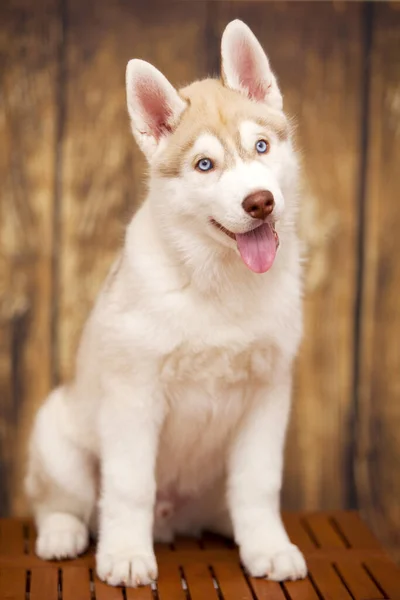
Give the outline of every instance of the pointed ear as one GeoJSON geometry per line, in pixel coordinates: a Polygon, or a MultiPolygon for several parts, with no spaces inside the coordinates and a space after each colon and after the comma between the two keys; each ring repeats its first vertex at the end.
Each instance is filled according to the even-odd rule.
{"type": "Polygon", "coordinates": [[[221,42],[222,74],[222,78],[225,86],[243,93],[250,98],[265,103],[277,109],[282,109],[282,96],[279,90],[276,79],[270,68],[268,59],[262,47],[248,26],[240,20],[234,20],[227,25],[223,34],[221,42]]]}
{"type": "Polygon", "coordinates": [[[139,145],[149,161],[157,148],[160,141],[172,132],[178,121],[181,114],[187,106],[185,101],[180,97],[178,93],[161,72],[147,62],[137,59],[129,61],[126,72],[127,105],[131,120],[132,130],[139,145]]]}

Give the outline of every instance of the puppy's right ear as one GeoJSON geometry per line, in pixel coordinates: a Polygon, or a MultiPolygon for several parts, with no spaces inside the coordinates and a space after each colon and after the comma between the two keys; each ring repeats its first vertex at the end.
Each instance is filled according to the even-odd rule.
{"type": "Polygon", "coordinates": [[[181,98],[176,90],[160,71],[147,62],[137,59],[129,61],[126,72],[127,105],[131,121],[132,131],[140,147],[148,160],[152,158],[161,140],[169,135],[174,129],[182,113],[187,106],[185,101],[181,98]]]}

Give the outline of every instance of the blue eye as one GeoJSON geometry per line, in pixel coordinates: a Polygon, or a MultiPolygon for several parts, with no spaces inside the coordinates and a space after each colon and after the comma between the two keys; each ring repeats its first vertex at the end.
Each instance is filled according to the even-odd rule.
{"type": "Polygon", "coordinates": [[[260,139],[262,140],[257,141],[256,145],[256,149],[259,154],[262,154],[268,152],[269,148],[269,144],[267,141],[260,139]]]}
{"type": "Polygon", "coordinates": [[[214,166],[211,160],[207,158],[203,158],[197,162],[196,167],[199,170],[203,172],[210,171],[213,167],[214,166]]]}

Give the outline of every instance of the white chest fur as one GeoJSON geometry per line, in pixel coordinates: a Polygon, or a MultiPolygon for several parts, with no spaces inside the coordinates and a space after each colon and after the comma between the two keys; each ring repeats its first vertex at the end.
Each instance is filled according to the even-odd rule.
{"type": "Polygon", "coordinates": [[[191,493],[200,488],[205,488],[211,484],[211,474],[214,479],[223,473],[229,439],[251,404],[257,388],[270,377],[277,352],[271,344],[256,342],[247,346],[238,343],[224,346],[210,346],[203,344],[184,343],[166,358],[162,368],[161,379],[168,408],[167,416],[161,439],[159,458],[159,485],[162,489],[171,487],[183,494],[191,493]],[[207,468],[212,460],[213,469],[207,468]],[[168,463],[169,469],[163,468],[168,463]]]}

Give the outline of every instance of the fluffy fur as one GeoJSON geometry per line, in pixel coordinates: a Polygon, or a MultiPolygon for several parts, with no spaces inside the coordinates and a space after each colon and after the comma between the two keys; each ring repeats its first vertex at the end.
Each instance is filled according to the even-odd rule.
{"type": "Polygon", "coordinates": [[[33,507],[38,529],[37,554],[45,559],[73,557],[86,549],[89,528],[98,529],[97,574],[111,585],[146,585],[158,575],[152,539],[172,540],[175,533],[198,534],[204,527],[234,537],[240,548],[241,559],[251,575],[280,580],[305,577],[306,568],[303,556],[290,542],[281,521],[279,505],[285,433],[290,409],[292,366],[302,332],[299,244],[296,232],[296,160],[278,86],[262,48],[250,30],[238,20],[228,24],[222,39],[222,80],[198,81],[178,92],[153,66],[138,60],[129,61],[127,72],[127,97],[133,132],[150,163],[149,192],[146,200],[129,225],[122,253],[112,268],[83,332],[73,382],[54,390],[38,414],[32,434],[26,488],[33,507]],[[241,260],[234,237],[254,227],[254,219],[241,207],[245,197],[258,190],[271,190],[275,201],[272,217],[281,244],[271,269],[261,274],[253,273],[241,260]],[[198,171],[198,160],[211,157],[214,167],[208,172],[198,171]],[[254,148],[260,138],[268,140],[269,153],[259,155],[254,148]]]}

